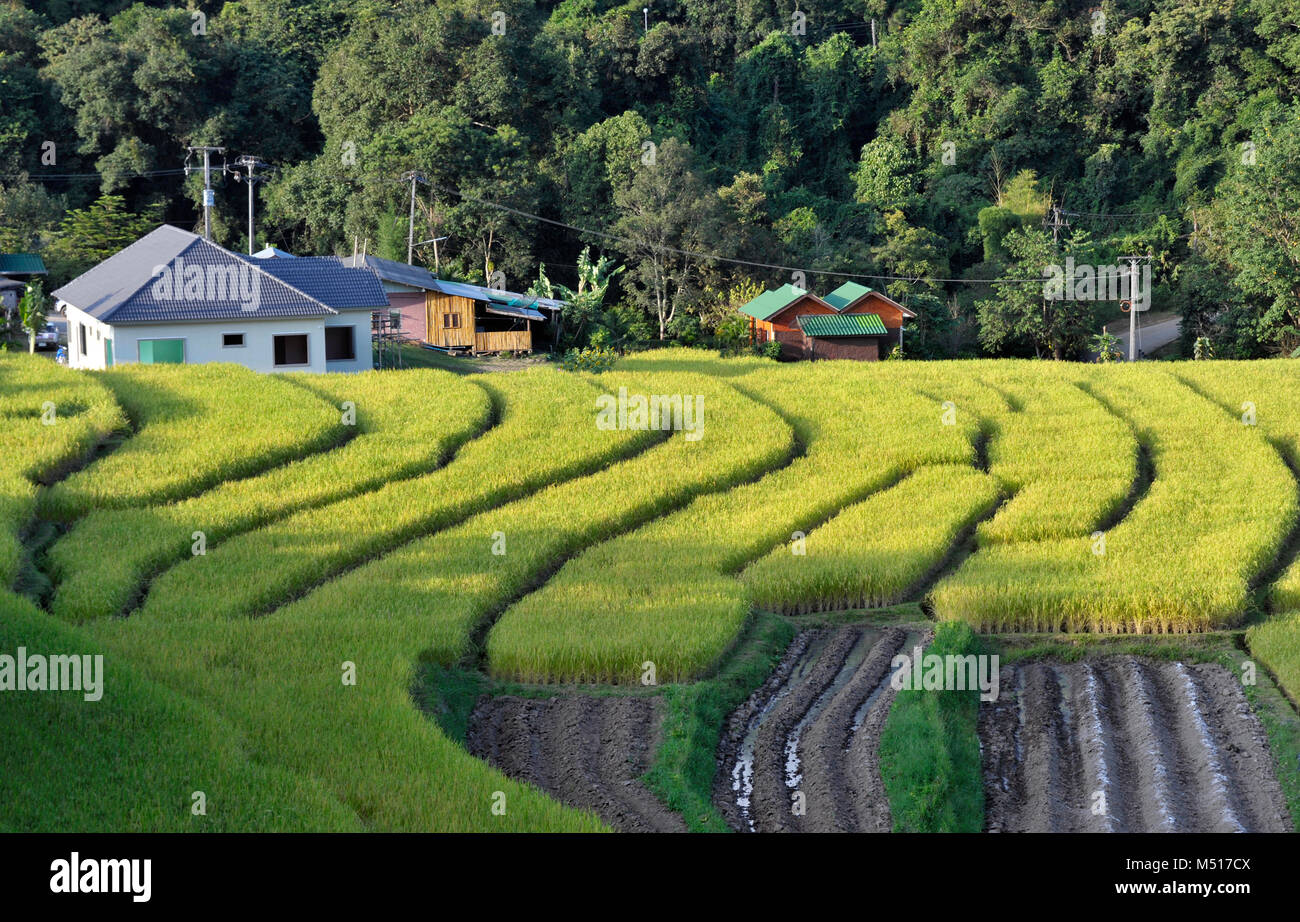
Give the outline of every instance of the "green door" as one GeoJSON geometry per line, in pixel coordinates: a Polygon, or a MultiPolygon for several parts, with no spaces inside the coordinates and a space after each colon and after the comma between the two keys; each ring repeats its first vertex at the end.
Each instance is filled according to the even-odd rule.
{"type": "Polygon", "coordinates": [[[113,346],[111,338],[105,338],[105,364],[106,368],[111,368],[113,365],[113,346]]]}

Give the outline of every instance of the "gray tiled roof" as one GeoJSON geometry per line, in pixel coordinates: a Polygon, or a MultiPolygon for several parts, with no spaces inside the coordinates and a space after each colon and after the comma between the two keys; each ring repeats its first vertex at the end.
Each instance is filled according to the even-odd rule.
{"type": "Polygon", "coordinates": [[[102,321],[115,324],[207,320],[284,318],[329,316],[369,299],[378,307],[388,303],[372,273],[347,271],[334,259],[256,260],[230,252],[193,233],[164,224],[54,292],[54,296],[102,321]],[[236,278],[243,281],[245,292],[256,291],[255,301],[246,301],[240,290],[223,290],[219,282],[236,278]],[[293,275],[268,268],[315,262],[314,281],[312,271],[293,275]],[[175,284],[170,294],[162,286],[161,267],[167,267],[175,284]],[[189,279],[203,279],[198,292],[184,290],[189,279]]]}
{"type": "Polygon", "coordinates": [[[375,272],[350,267],[337,257],[307,257],[263,259],[237,254],[239,258],[253,264],[310,297],[338,310],[388,307],[389,301],[375,272]]]}

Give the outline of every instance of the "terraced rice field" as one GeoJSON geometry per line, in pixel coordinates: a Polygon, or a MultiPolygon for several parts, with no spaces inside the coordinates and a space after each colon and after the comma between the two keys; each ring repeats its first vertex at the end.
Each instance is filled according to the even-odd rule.
{"type": "Polygon", "coordinates": [[[1300,805],[1300,561],[1300,388],[1288,362],[1091,366],[1006,362],[780,364],[668,350],[627,359],[599,376],[551,369],[462,377],[434,370],[264,377],[230,366],[127,366],[87,375],[29,356],[0,357],[0,653],[26,648],[105,656],[104,696],[0,690],[0,830],[796,831],[985,830],[1137,831],[1290,829],[1300,805]],[[895,688],[898,660],[932,641],[935,651],[1008,656],[994,701],[969,689],[895,688]],[[665,398],[668,417],[627,411],[616,426],[597,424],[601,398],[621,393],[665,398]],[[212,805],[205,815],[188,809],[196,790],[212,805]]]}

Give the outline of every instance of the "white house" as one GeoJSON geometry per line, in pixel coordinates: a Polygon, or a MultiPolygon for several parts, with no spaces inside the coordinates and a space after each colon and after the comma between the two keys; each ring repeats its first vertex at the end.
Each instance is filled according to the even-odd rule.
{"type": "Polygon", "coordinates": [[[372,368],[371,313],[389,308],[388,299],[377,276],[368,269],[350,268],[334,257],[302,257],[290,259],[257,259],[227,250],[193,233],[165,224],[52,293],[68,318],[68,361],[73,368],[102,369],[121,362],[175,363],[235,362],[259,371],[358,371],[372,368]]]}

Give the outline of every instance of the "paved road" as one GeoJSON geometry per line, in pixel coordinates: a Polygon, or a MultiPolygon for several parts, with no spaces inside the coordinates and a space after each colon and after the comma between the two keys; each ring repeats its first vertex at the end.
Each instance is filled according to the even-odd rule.
{"type": "MultiPolygon", "coordinates": [[[[1176,315],[1160,314],[1148,320],[1141,312],[1138,318],[1140,328],[1138,338],[1138,346],[1142,354],[1148,355],[1176,340],[1181,335],[1181,318],[1176,315]]],[[[1120,340],[1120,350],[1126,360],[1129,348],[1129,331],[1127,317],[1121,324],[1118,322],[1108,325],[1108,329],[1120,340]]]]}

